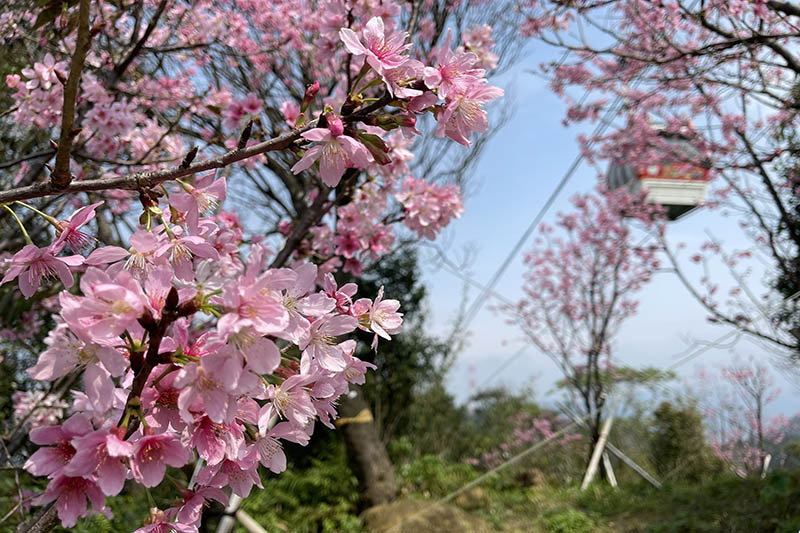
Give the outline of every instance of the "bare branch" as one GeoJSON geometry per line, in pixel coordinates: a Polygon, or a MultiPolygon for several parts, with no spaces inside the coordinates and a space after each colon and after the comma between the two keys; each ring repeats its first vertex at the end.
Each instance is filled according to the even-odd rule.
{"type": "Polygon", "coordinates": [[[91,38],[89,23],[90,0],[80,0],[78,17],[79,21],[75,52],[72,57],[69,75],[64,88],[61,129],[55,163],[54,170],[51,177],[52,186],[63,188],[69,185],[72,177],[70,171],[70,153],[74,136],[73,128],[74,124],[76,99],[82,70],[89,47],[91,38]]]}
{"type": "Polygon", "coordinates": [[[0,203],[5,203],[67,193],[98,191],[113,189],[136,190],[153,187],[161,183],[205,171],[225,167],[233,163],[271,151],[285,149],[303,133],[315,127],[317,121],[312,121],[308,125],[263,142],[241,150],[235,149],[218,156],[193,163],[184,168],[180,167],[113,177],[71,182],[65,187],[60,187],[50,181],[0,192],[0,203]]]}

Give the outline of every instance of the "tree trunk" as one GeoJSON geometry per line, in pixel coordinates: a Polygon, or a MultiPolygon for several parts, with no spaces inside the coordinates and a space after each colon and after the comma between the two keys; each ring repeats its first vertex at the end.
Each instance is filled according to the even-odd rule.
{"type": "Polygon", "coordinates": [[[351,392],[341,397],[339,407],[340,418],[337,422],[338,430],[344,439],[349,466],[358,480],[361,507],[365,508],[386,503],[393,499],[397,491],[393,468],[385,447],[379,437],[369,406],[364,398],[360,388],[351,387],[351,392]]]}

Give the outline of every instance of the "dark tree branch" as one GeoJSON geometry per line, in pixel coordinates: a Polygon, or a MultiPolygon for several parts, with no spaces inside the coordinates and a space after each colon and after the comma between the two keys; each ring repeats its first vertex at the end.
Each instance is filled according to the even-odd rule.
{"type": "Polygon", "coordinates": [[[62,189],[70,184],[72,177],[70,171],[70,153],[75,132],[73,131],[76,100],[82,70],[89,47],[91,38],[89,23],[90,0],[80,0],[78,19],[78,33],[75,51],[72,57],[69,75],[64,88],[61,128],[54,169],[51,178],[51,185],[62,189]]]}
{"type": "Polygon", "coordinates": [[[195,162],[184,168],[180,167],[113,177],[71,182],[65,187],[59,187],[50,182],[41,183],[0,192],[0,203],[5,203],[67,193],[98,191],[114,189],[135,190],[151,188],[164,182],[191,175],[204,171],[225,167],[233,163],[271,151],[285,149],[303,133],[314,127],[315,121],[303,127],[241,150],[232,150],[222,155],[195,162]]]}
{"type": "Polygon", "coordinates": [[[141,51],[155,28],[166,7],[168,0],[162,0],[158,6],[156,11],[150,21],[142,37],[136,43],[124,59],[114,68],[112,80],[112,86],[121,77],[133,61],[141,51]]]}

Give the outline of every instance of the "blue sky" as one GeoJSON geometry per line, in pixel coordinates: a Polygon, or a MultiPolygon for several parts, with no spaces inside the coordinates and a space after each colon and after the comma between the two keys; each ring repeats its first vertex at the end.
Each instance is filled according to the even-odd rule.
{"type": "MultiPolygon", "coordinates": [[[[487,283],[557,184],[578,153],[576,135],[582,131],[590,131],[595,125],[565,128],[561,123],[566,105],[548,90],[545,80],[530,73],[542,62],[558,57],[559,52],[539,45],[505,75],[493,82],[507,89],[513,108],[512,119],[489,143],[474,174],[465,203],[465,214],[448,228],[444,240],[455,258],[466,248],[474,249],[474,260],[468,274],[483,284],[487,283]]],[[[617,364],[666,367],[687,350],[691,341],[711,341],[726,333],[728,328],[709,324],[706,313],[673,274],[661,273],[639,294],[640,312],[623,326],[614,346],[617,364]]],[[[448,387],[461,402],[469,396],[471,379],[479,383],[525,343],[520,332],[504,323],[504,318],[485,305],[469,327],[467,346],[458,356],[448,378],[448,387]]],[[[728,246],[743,249],[750,244],[737,229],[736,223],[715,213],[700,211],[670,225],[669,242],[687,242],[688,250],[707,239],[706,228],[728,246]]],[[[445,333],[456,314],[463,292],[463,282],[444,269],[437,270],[424,263],[423,272],[429,295],[430,331],[445,333]]],[[[559,375],[555,366],[547,357],[530,347],[492,382],[517,388],[532,383],[537,398],[547,404],[552,386],[559,375]]],[[[545,218],[545,222],[552,222],[557,212],[570,210],[569,198],[573,193],[588,191],[596,184],[597,169],[583,162],[545,218]]],[[[784,391],[771,410],[790,415],[796,414],[800,390],[796,381],[776,371],[776,382],[784,391]]],[[[496,287],[497,292],[513,300],[519,299],[523,270],[521,253],[514,260],[496,287]]],[[[732,358],[731,349],[711,350],[677,370],[679,375],[691,377],[700,363],[710,369],[732,358]]],[[[742,356],[766,357],[765,349],[743,339],[733,348],[742,356]]],[[[470,289],[469,302],[477,295],[477,290],[470,289]]],[[[528,242],[522,251],[530,249],[534,243],[528,242]]]]}

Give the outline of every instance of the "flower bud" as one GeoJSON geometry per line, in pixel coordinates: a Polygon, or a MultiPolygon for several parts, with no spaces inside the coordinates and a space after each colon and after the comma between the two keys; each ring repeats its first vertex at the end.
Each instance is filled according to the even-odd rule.
{"type": "Polygon", "coordinates": [[[301,105],[301,112],[305,112],[312,101],[318,92],[320,88],[319,81],[316,81],[312,84],[307,86],[301,105]]]}
{"type": "Polygon", "coordinates": [[[410,113],[396,114],[387,114],[376,116],[376,123],[371,125],[377,125],[386,131],[390,131],[399,127],[405,127],[414,128],[416,123],[416,119],[414,115],[410,113]]]}
{"type": "Polygon", "coordinates": [[[378,164],[383,165],[391,163],[391,159],[388,155],[389,147],[379,136],[373,134],[363,133],[358,134],[359,139],[364,145],[378,164]]]}
{"type": "Polygon", "coordinates": [[[332,136],[336,137],[341,136],[344,132],[344,125],[342,121],[339,117],[334,114],[328,114],[326,116],[328,127],[330,131],[332,136]]]}

